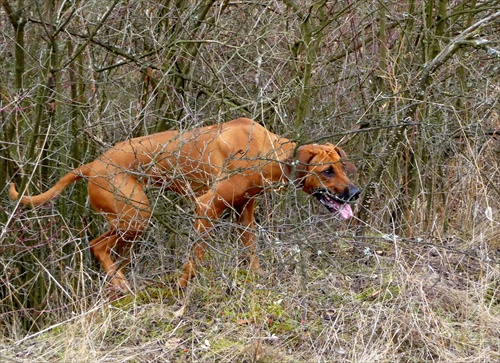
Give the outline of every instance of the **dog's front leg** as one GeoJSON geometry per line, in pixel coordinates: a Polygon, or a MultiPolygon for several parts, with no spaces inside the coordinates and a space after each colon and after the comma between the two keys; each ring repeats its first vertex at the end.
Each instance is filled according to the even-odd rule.
{"type": "Polygon", "coordinates": [[[190,256],[183,266],[183,272],[181,276],[178,280],[178,285],[181,287],[186,287],[191,279],[196,276],[196,264],[201,264],[203,260],[206,250],[206,243],[203,241],[199,241],[194,244],[193,250],[194,258],[190,256]]]}
{"type": "Polygon", "coordinates": [[[237,208],[238,218],[238,222],[240,226],[241,240],[242,243],[245,248],[245,253],[244,255],[248,262],[250,269],[260,275],[264,275],[264,271],[260,267],[259,260],[256,253],[255,230],[254,214],[255,200],[252,198],[237,208]]]}
{"type": "Polygon", "coordinates": [[[204,240],[207,236],[209,232],[213,227],[213,221],[219,218],[222,213],[227,207],[226,202],[212,190],[197,198],[197,203],[196,210],[197,218],[194,224],[195,228],[199,234],[200,241],[196,242],[193,248],[193,252],[194,258],[190,256],[183,266],[183,272],[178,281],[178,285],[181,287],[186,287],[191,279],[196,275],[196,264],[201,264],[206,252],[206,244],[204,240]]]}

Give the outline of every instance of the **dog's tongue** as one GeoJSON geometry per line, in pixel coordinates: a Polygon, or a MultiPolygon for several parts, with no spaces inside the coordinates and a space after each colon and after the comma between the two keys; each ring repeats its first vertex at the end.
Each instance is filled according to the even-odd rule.
{"type": "Polygon", "coordinates": [[[350,205],[348,204],[343,204],[339,206],[339,212],[342,218],[347,219],[351,218],[353,215],[353,213],[350,205]]]}
{"type": "Polygon", "coordinates": [[[337,201],[328,194],[322,193],[324,194],[316,194],[316,196],[322,204],[324,204],[330,212],[335,213],[339,213],[342,218],[347,219],[353,217],[353,213],[350,205],[346,203],[341,203],[337,201]]]}

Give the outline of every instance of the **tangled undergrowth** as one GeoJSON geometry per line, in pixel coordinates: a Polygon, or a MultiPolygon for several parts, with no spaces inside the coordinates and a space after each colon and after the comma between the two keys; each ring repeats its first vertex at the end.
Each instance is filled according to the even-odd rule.
{"type": "MultiPolygon", "coordinates": [[[[175,285],[175,273],[169,272],[163,277],[145,271],[138,265],[133,269],[137,293],[110,302],[105,291],[84,296],[65,309],[64,318],[41,331],[22,337],[10,339],[3,338],[0,344],[0,355],[4,361],[27,362],[354,362],[489,362],[500,360],[500,293],[498,261],[482,258],[477,251],[456,249],[461,243],[465,249],[470,240],[404,239],[389,235],[375,236],[361,239],[311,230],[310,238],[321,235],[323,239],[298,240],[296,235],[285,241],[275,238],[282,233],[266,230],[266,234],[275,236],[261,257],[267,276],[255,276],[238,263],[238,251],[234,247],[215,242],[207,265],[187,290],[178,291],[175,285]]],[[[144,261],[159,251],[142,251],[144,261]]],[[[337,222],[328,220],[323,226],[337,222]]],[[[483,238],[482,233],[472,238],[483,238]]]]}

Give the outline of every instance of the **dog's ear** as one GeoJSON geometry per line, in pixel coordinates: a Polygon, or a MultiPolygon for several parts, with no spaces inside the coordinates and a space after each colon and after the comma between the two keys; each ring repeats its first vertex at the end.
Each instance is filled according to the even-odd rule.
{"type": "Polygon", "coordinates": [[[357,171],[357,169],[355,165],[347,160],[347,155],[344,150],[337,146],[335,146],[335,149],[343,161],[346,169],[348,173],[356,173],[357,171]]]}
{"type": "Polygon", "coordinates": [[[299,147],[296,152],[295,158],[293,154],[288,157],[285,161],[285,173],[290,180],[295,182],[297,186],[301,186],[303,184],[303,180],[307,175],[308,165],[315,154],[312,149],[310,145],[305,145],[299,147]]]}

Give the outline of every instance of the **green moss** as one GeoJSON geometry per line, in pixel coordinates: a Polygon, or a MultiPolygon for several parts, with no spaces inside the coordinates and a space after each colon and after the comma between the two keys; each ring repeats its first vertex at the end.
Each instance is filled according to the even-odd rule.
{"type": "Polygon", "coordinates": [[[214,352],[226,351],[229,349],[239,350],[243,350],[244,349],[244,345],[241,341],[230,339],[224,338],[220,338],[211,343],[211,348],[212,348],[214,352]]]}
{"type": "Polygon", "coordinates": [[[112,307],[122,310],[127,311],[135,307],[135,306],[155,302],[167,303],[173,304],[177,295],[176,291],[172,289],[168,288],[158,287],[153,286],[145,288],[144,290],[138,292],[134,295],[132,294],[126,295],[110,303],[112,307]]]}
{"type": "Polygon", "coordinates": [[[380,302],[389,301],[393,299],[400,294],[399,286],[394,285],[390,284],[385,286],[379,287],[381,286],[372,286],[364,290],[360,293],[356,295],[356,299],[362,301],[378,301],[380,302]]]}

